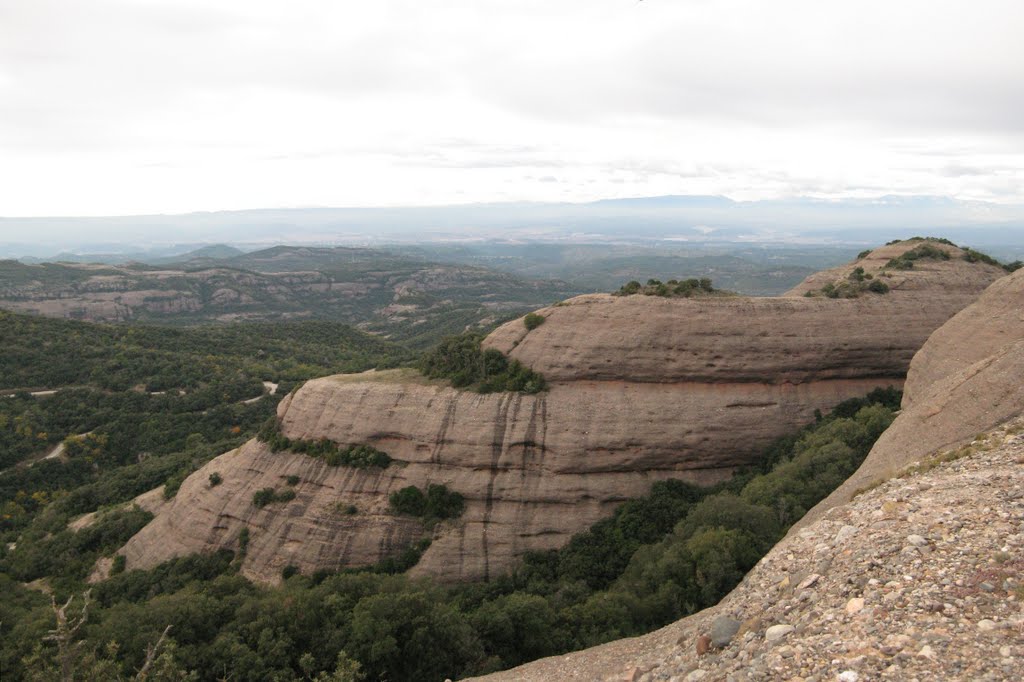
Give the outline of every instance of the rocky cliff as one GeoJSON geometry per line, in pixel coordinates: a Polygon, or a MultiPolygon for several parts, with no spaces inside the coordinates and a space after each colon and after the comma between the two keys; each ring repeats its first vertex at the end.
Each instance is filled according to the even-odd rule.
{"type": "MultiPolygon", "coordinates": [[[[933,331],[979,295],[1002,271],[992,266],[964,261],[955,255],[950,260],[928,262],[889,278],[891,292],[844,299],[804,296],[800,288],[785,298],[684,298],[584,296],[539,311],[546,321],[529,331],[520,319],[497,329],[485,342],[547,376],[551,390],[539,395],[469,393],[426,381],[408,370],[312,380],[279,407],[282,430],[288,438],[327,438],[341,444],[367,443],[387,452],[396,462],[385,470],[333,467],[303,455],[273,452],[257,441],[215,459],[186,481],[175,500],[124,548],[130,566],[148,567],[181,553],[237,547],[240,531],[250,529],[244,571],[259,580],[277,580],[283,567],[293,565],[305,572],[374,563],[426,535],[434,541],[412,572],[454,579],[487,578],[507,569],[524,551],[556,547],[610,512],[620,501],[645,494],[654,480],[677,478],[703,483],[717,481],[759,454],[767,443],[813,419],[813,413],[877,387],[901,383],[912,355],[933,331]],[[466,496],[464,516],[428,530],[415,519],[393,515],[387,508],[387,495],[405,486],[441,483],[466,496]],[[294,500],[257,509],[252,495],[264,487],[283,489],[289,476],[298,476],[294,500]],[[216,471],[224,483],[211,487],[208,476],[216,471]]],[[[862,267],[868,270],[902,252],[897,244],[833,276],[862,267]]]]}
{"type": "Polygon", "coordinates": [[[789,533],[724,600],[714,607],[647,635],[533,663],[484,678],[490,682],[546,680],[733,680],[1020,679],[1024,673],[1022,588],[1024,577],[1024,403],[1024,270],[997,281],[973,304],[936,331],[912,361],[902,413],[880,439],[857,474],[789,533]]]}

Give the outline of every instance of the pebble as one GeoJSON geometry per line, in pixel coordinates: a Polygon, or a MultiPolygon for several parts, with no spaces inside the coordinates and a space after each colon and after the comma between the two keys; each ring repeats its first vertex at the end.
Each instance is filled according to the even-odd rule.
{"type": "Polygon", "coordinates": [[[711,641],[717,648],[723,648],[727,646],[738,632],[741,626],[741,622],[724,616],[720,616],[713,622],[710,634],[711,641]]]}
{"type": "Polygon", "coordinates": [[[696,651],[698,656],[706,655],[712,648],[712,639],[706,635],[702,635],[697,639],[696,646],[696,651]]]}
{"type": "Polygon", "coordinates": [[[844,525],[835,536],[835,544],[841,544],[848,540],[857,534],[859,529],[857,527],[849,525],[844,525]]]}
{"type": "Polygon", "coordinates": [[[775,625],[768,628],[765,633],[765,640],[771,642],[781,639],[795,630],[794,626],[787,624],[778,624],[780,625],[775,625]]]}
{"type": "Polygon", "coordinates": [[[906,541],[910,544],[916,547],[922,547],[927,545],[928,543],[927,539],[920,535],[913,534],[906,537],[906,541]]]}
{"type": "Polygon", "coordinates": [[[853,615],[861,611],[865,605],[865,598],[853,598],[848,601],[846,607],[846,614],[853,615]]]}

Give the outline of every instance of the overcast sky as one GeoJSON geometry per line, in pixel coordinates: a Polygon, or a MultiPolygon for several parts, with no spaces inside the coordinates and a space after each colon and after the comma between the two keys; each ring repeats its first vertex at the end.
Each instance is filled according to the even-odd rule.
{"type": "Polygon", "coordinates": [[[239,0],[0,0],[0,215],[101,215],[267,207],[403,205],[518,200],[569,200],[668,194],[722,194],[736,199],[932,194],[1000,202],[1024,202],[1024,3],[1019,0],[447,0],[239,0]]]}

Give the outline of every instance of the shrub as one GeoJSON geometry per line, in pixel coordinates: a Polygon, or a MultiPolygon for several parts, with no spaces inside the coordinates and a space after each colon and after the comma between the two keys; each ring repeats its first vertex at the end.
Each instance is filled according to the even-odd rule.
{"type": "Polygon", "coordinates": [[[247,525],[240,530],[238,537],[239,551],[241,555],[244,555],[247,549],[250,539],[250,531],[247,525]]]}
{"type": "Polygon", "coordinates": [[[285,502],[293,500],[296,496],[294,489],[289,489],[279,492],[274,489],[269,487],[258,490],[253,496],[253,505],[260,508],[276,502],[285,502]]]}
{"type": "Polygon", "coordinates": [[[425,513],[427,517],[441,519],[456,518],[462,514],[465,506],[463,497],[460,493],[448,490],[445,485],[431,484],[427,488],[425,513]]]}
{"type": "Polygon", "coordinates": [[[946,251],[938,248],[928,243],[923,243],[897,257],[890,260],[884,267],[899,270],[906,270],[913,269],[915,261],[922,260],[950,260],[950,255],[946,251]]]}
{"type": "Polygon", "coordinates": [[[426,508],[426,497],[422,491],[415,486],[409,486],[392,493],[389,497],[389,504],[396,512],[413,516],[423,516],[426,508]]]}
{"type": "Polygon", "coordinates": [[[726,293],[715,289],[710,278],[691,278],[683,280],[672,279],[665,283],[655,279],[649,279],[646,285],[642,285],[637,281],[633,280],[624,285],[612,295],[623,296],[638,294],[651,296],[674,297],[684,297],[688,298],[694,296],[726,293]]]}
{"type": "Polygon", "coordinates": [[[1002,267],[999,261],[986,254],[967,247],[963,247],[964,252],[963,257],[964,260],[971,263],[980,262],[990,265],[998,266],[1002,267]]]}
{"type": "Polygon", "coordinates": [[[298,484],[300,480],[299,476],[295,475],[289,475],[286,479],[286,483],[290,486],[294,486],[298,484]]]}
{"type": "Polygon", "coordinates": [[[464,497],[457,492],[451,491],[444,485],[431,484],[426,488],[426,493],[414,486],[408,486],[397,491],[389,496],[389,503],[396,512],[430,520],[456,518],[464,512],[464,497]]]}
{"type": "Polygon", "coordinates": [[[887,294],[890,290],[889,286],[875,279],[872,274],[865,272],[863,267],[858,266],[848,274],[846,280],[833,283],[827,283],[818,290],[805,292],[805,297],[823,296],[834,299],[843,298],[856,298],[867,292],[878,294],[887,294]]]}
{"type": "Polygon", "coordinates": [[[447,379],[455,388],[471,388],[481,393],[500,392],[518,392],[534,394],[546,389],[546,382],[542,376],[494,349],[483,350],[481,346],[482,336],[472,333],[467,333],[447,338],[433,350],[424,355],[420,363],[420,369],[428,378],[447,379]]]}
{"type": "Polygon", "coordinates": [[[860,260],[867,257],[868,256],[872,253],[872,249],[868,249],[859,253],[855,259],[860,260]]]}
{"type": "Polygon", "coordinates": [[[271,503],[276,500],[275,491],[273,488],[263,488],[254,493],[252,501],[254,506],[261,508],[271,503]]]}
{"type": "Polygon", "coordinates": [[[524,318],[524,324],[527,330],[533,330],[543,324],[546,318],[543,316],[536,313],[529,313],[524,318]]]}
{"type": "Polygon", "coordinates": [[[189,467],[177,472],[168,478],[164,486],[163,493],[164,500],[170,500],[175,497],[185,479],[191,472],[191,468],[189,467]]]}
{"type": "MultiPolygon", "coordinates": [[[[330,466],[349,466],[357,468],[377,467],[386,468],[392,461],[390,455],[367,444],[350,445],[343,448],[326,438],[315,440],[290,439],[280,433],[280,428],[276,417],[272,417],[266,421],[257,434],[257,439],[268,444],[274,453],[284,450],[322,459],[330,466]]],[[[296,485],[300,480],[298,476],[292,475],[287,478],[288,485],[296,485]]]]}
{"type": "Polygon", "coordinates": [[[282,578],[283,580],[287,580],[293,576],[299,573],[298,567],[292,564],[289,564],[284,567],[281,572],[282,578]]]}
{"type": "Polygon", "coordinates": [[[889,293],[890,289],[888,285],[883,282],[879,280],[873,280],[868,284],[867,289],[874,293],[880,294],[884,294],[889,293]]]}
{"type": "Polygon", "coordinates": [[[126,556],[122,554],[118,554],[114,556],[110,571],[111,576],[120,574],[124,572],[126,567],[126,556]]]}
{"type": "Polygon", "coordinates": [[[218,472],[214,472],[209,475],[208,479],[210,487],[215,487],[221,484],[223,480],[221,476],[218,472]]]}

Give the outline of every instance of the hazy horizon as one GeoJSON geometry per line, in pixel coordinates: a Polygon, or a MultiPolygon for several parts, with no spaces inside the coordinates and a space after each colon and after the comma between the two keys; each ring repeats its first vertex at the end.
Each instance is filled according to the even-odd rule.
{"type": "Polygon", "coordinates": [[[366,3],[299,0],[294,3],[177,0],[61,2],[0,0],[0,216],[50,216],[174,214],[281,206],[436,206],[488,202],[575,202],[657,195],[725,195],[741,201],[801,196],[844,200],[885,195],[932,195],[1004,205],[1024,203],[1024,53],[1018,48],[1024,5],[1008,0],[866,2],[842,5],[803,0],[764,3],[751,0],[569,0],[557,4],[526,0],[448,0],[427,4],[401,0],[366,3]]]}

